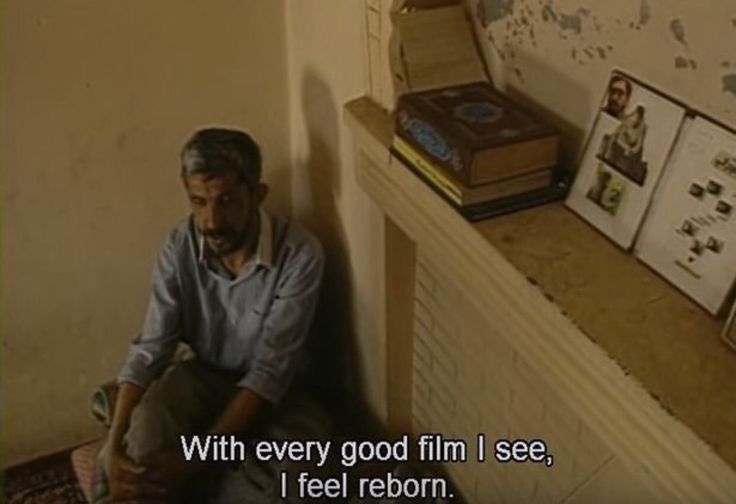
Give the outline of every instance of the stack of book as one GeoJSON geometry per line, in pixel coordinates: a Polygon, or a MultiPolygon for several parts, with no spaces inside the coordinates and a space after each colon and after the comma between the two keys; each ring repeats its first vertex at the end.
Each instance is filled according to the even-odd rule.
{"type": "Polygon", "coordinates": [[[557,166],[559,133],[485,82],[480,82],[406,94],[400,98],[397,107],[397,120],[391,152],[458,210],[466,218],[473,221],[565,198],[568,186],[567,180],[557,166]]]}

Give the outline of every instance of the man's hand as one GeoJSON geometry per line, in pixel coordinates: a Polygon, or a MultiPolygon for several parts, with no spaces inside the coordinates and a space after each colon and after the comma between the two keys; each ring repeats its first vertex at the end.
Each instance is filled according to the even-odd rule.
{"type": "Polygon", "coordinates": [[[165,499],[167,492],[165,486],[149,477],[149,470],[144,466],[137,464],[120,449],[108,449],[104,456],[105,469],[108,479],[111,502],[144,501],[155,501],[165,499]]]}

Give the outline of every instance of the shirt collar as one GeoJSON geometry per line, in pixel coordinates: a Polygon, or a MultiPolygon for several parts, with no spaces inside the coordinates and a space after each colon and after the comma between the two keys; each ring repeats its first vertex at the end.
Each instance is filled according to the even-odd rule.
{"type": "MultiPolygon", "coordinates": [[[[263,209],[259,207],[259,233],[258,240],[254,256],[254,261],[256,265],[262,265],[269,269],[273,267],[273,228],[270,215],[263,209]]],[[[199,250],[198,262],[205,263],[207,256],[207,248],[203,234],[197,230],[199,250]]]]}
{"type": "Polygon", "coordinates": [[[259,208],[260,230],[256,252],[256,263],[264,266],[270,269],[273,265],[273,230],[271,217],[263,209],[259,208]]]}

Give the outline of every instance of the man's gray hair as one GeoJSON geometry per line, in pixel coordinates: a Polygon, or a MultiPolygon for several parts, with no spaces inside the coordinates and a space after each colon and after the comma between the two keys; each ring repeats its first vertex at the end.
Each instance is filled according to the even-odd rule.
{"type": "Polygon", "coordinates": [[[185,144],[181,153],[181,174],[183,178],[194,175],[202,175],[208,178],[221,176],[230,171],[235,172],[239,180],[247,184],[251,189],[255,189],[260,182],[261,174],[261,157],[259,145],[245,132],[233,129],[215,128],[208,128],[197,131],[185,144]]]}

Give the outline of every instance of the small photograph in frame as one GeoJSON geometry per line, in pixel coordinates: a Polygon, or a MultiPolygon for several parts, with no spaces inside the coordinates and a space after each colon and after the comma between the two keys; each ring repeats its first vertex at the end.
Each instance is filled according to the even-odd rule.
{"type": "Polygon", "coordinates": [[[641,225],[655,189],[686,113],[686,108],[622,72],[615,71],[608,81],[598,114],[588,137],[573,185],[566,201],[566,205],[624,249],[629,250],[641,225]]]}
{"type": "Polygon", "coordinates": [[[716,154],[712,161],[713,166],[727,175],[736,178],[736,155],[723,150],[722,150],[716,154]]]}
{"type": "Polygon", "coordinates": [[[732,349],[736,350],[736,302],[735,301],[732,309],[721,334],[721,337],[724,342],[729,345],[732,349]]]}
{"type": "Polygon", "coordinates": [[[626,182],[603,163],[599,163],[595,179],[586,193],[586,197],[602,209],[610,214],[615,216],[623,198],[626,190],[626,182]]]}
{"type": "Polygon", "coordinates": [[[614,73],[609,80],[602,108],[603,112],[616,119],[623,119],[629,104],[633,90],[633,82],[626,76],[619,73],[614,73]]]}
{"type": "Polygon", "coordinates": [[[604,134],[598,153],[599,158],[642,187],[646,180],[648,171],[646,158],[644,156],[644,141],[646,137],[647,127],[645,107],[639,104],[633,112],[623,117],[621,121],[611,133],[604,134]]]}

